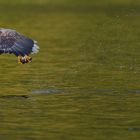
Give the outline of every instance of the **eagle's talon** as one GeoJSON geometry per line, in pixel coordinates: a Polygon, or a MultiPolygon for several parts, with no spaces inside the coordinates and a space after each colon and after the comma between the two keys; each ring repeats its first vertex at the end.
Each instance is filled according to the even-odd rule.
{"type": "Polygon", "coordinates": [[[20,56],[18,56],[18,63],[21,64],[25,64],[32,61],[32,58],[30,56],[26,55],[24,57],[20,56]]]}
{"type": "Polygon", "coordinates": [[[22,56],[18,56],[18,64],[22,64],[21,61],[22,56]]]}
{"type": "Polygon", "coordinates": [[[32,58],[30,56],[26,55],[25,54],[25,59],[29,62],[33,61],[32,60],[32,58]]]}

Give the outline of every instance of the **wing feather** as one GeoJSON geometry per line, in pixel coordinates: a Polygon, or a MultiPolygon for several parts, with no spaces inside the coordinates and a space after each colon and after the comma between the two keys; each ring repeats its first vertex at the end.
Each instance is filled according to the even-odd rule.
{"type": "Polygon", "coordinates": [[[22,35],[14,30],[8,29],[1,29],[0,32],[0,53],[12,53],[16,55],[16,56],[23,55],[21,56],[30,55],[28,54],[33,53],[33,49],[35,44],[33,40],[22,35]]]}

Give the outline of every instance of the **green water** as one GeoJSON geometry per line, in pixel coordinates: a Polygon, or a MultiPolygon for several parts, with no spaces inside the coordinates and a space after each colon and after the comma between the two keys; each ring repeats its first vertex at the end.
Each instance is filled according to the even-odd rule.
{"type": "Polygon", "coordinates": [[[140,54],[140,27],[140,18],[139,1],[123,0],[125,1],[117,0],[98,1],[84,0],[78,1],[62,0],[58,1],[54,0],[20,0],[22,1],[14,0],[8,2],[8,0],[0,0],[0,26],[2,27],[15,29],[25,35],[37,40],[40,47],[40,53],[33,56],[33,62],[26,65],[17,65],[17,58],[13,55],[1,55],[0,60],[0,139],[9,140],[99,140],[140,140],[140,54]]]}

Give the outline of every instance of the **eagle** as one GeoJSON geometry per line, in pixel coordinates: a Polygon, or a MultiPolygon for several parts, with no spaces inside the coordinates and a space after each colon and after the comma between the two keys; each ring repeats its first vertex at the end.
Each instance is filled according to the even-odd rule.
{"type": "Polygon", "coordinates": [[[25,64],[32,61],[32,57],[28,55],[33,54],[39,52],[39,46],[37,45],[37,41],[36,41],[25,36],[21,34],[15,30],[11,29],[7,29],[1,28],[0,31],[0,54],[8,53],[9,54],[14,54],[18,59],[18,63],[21,64],[25,64]]]}

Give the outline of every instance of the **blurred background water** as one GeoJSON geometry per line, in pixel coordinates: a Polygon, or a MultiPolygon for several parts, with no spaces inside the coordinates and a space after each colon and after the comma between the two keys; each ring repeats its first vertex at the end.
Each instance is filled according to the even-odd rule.
{"type": "Polygon", "coordinates": [[[140,79],[140,57],[139,53],[140,49],[140,39],[139,41],[140,31],[139,27],[140,21],[140,2],[137,0],[108,0],[104,1],[90,0],[58,0],[14,0],[10,1],[6,0],[0,0],[0,22],[1,28],[10,28],[15,29],[21,33],[38,41],[40,48],[40,53],[33,56],[33,62],[27,65],[17,65],[17,58],[12,55],[1,55],[0,58],[0,132],[0,139],[9,140],[47,140],[60,140],[64,139],[69,140],[104,140],[108,139],[115,140],[139,140],[140,134],[140,79]]]}

